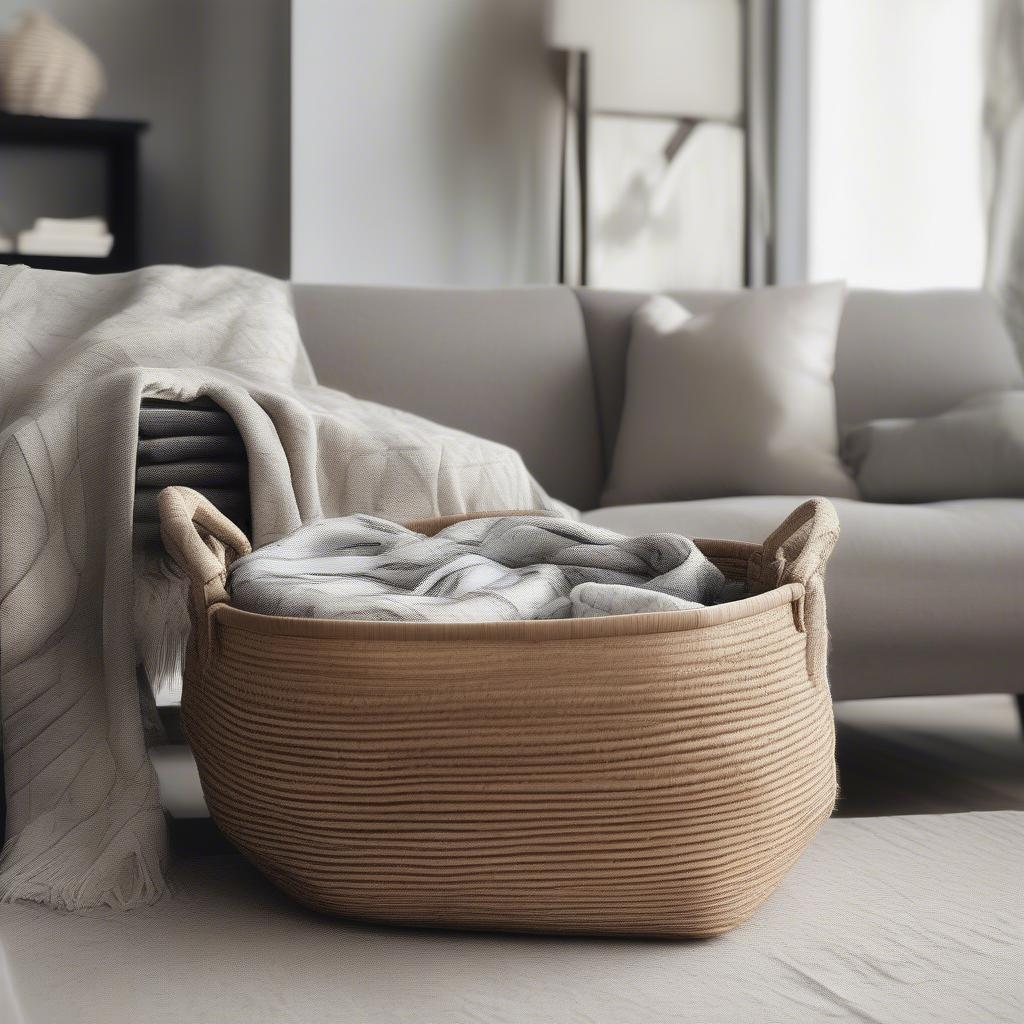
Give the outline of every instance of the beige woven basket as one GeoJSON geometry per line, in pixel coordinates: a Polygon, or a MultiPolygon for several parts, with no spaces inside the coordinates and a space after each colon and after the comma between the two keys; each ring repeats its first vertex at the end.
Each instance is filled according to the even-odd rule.
{"type": "MultiPolygon", "coordinates": [[[[747,581],[751,596],[735,603],[693,610],[583,619],[479,624],[370,623],[261,616],[232,608],[225,590],[226,566],[250,545],[242,533],[193,490],[169,487],[160,498],[163,541],[192,582],[194,629],[183,694],[183,718],[212,816],[232,842],[281,888],[310,907],[355,918],[394,923],[483,929],[708,937],[738,925],[766,899],[831,812],[835,794],[834,727],[825,670],[826,634],[822,571],[839,531],[834,510],[826,500],[807,501],[762,546],[725,541],[697,542],[729,577],[747,581]]],[[[429,534],[462,517],[409,524],[429,534]]]]}

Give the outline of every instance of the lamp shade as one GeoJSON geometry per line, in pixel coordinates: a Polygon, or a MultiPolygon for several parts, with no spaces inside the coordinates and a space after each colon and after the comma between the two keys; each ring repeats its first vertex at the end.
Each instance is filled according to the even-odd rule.
{"type": "Polygon", "coordinates": [[[591,104],[596,111],[690,117],[734,121],[742,112],[742,20],[739,0],[550,0],[547,21],[547,42],[555,49],[586,51],[591,57],[591,104]]]}

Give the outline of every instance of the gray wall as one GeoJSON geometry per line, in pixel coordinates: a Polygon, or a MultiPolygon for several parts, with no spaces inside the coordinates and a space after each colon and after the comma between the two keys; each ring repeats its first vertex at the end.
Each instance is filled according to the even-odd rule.
{"type": "Polygon", "coordinates": [[[202,94],[202,125],[201,262],[246,265],[285,278],[289,276],[290,106],[290,0],[202,0],[204,47],[202,94]]]}
{"type": "MultiPolygon", "coordinates": [[[[236,263],[282,276],[288,276],[289,0],[29,0],[23,3],[0,0],[0,27],[7,28],[15,11],[30,7],[50,13],[95,50],[105,66],[109,85],[96,116],[135,118],[153,122],[143,142],[142,204],[143,262],[236,263]]],[[[69,165],[67,176],[46,157],[26,153],[4,158],[0,173],[0,214],[9,230],[23,228],[38,214],[74,215],[95,212],[100,193],[95,165],[86,158],[69,165]]]]}
{"type": "Polygon", "coordinates": [[[296,281],[447,285],[511,285],[554,280],[556,267],[561,100],[557,76],[559,61],[543,43],[545,0],[293,0],[292,161],[292,276],[296,281]]]}

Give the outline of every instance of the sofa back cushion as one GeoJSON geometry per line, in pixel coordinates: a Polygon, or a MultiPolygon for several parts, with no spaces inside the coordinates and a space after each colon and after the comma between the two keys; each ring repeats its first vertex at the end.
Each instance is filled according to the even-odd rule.
{"type": "Polygon", "coordinates": [[[321,384],[424,416],[434,421],[515,447],[538,480],[552,495],[583,509],[597,506],[604,475],[592,371],[579,306],[571,290],[555,287],[491,290],[462,290],[320,285],[294,285],[293,295],[300,332],[321,384]]]}
{"type": "MultiPolygon", "coordinates": [[[[884,292],[852,290],[848,295],[839,333],[835,377],[838,419],[841,427],[886,417],[921,417],[945,411],[972,395],[1021,385],[1024,378],[1017,354],[993,301],[981,291],[884,292]]],[[[609,464],[622,414],[626,358],[633,314],[648,294],[581,289],[576,292],[581,306],[594,369],[604,453],[609,464]]],[[[734,292],[672,292],[672,296],[693,313],[701,313],[734,299],[734,292]]]]}
{"type": "Polygon", "coordinates": [[[847,426],[885,417],[925,417],[944,412],[973,395],[1022,385],[1024,378],[1018,356],[995,301],[983,291],[936,291],[920,292],[855,291],[849,294],[837,351],[836,384],[840,423],[847,426]]]}

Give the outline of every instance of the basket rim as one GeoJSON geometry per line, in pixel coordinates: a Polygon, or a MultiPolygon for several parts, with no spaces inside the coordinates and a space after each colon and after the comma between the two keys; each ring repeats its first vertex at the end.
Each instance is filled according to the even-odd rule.
{"type": "Polygon", "coordinates": [[[275,616],[245,611],[224,603],[212,604],[208,613],[217,625],[263,635],[355,641],[472,641],[488,642],[596,639],[689,631],[731,623],[801,601],[806,593],[802,583],[792,582],[730,603],[679,611],[666,611],[565,619],[454,623],[420,622],[391,622],[275,616]]]}

